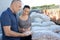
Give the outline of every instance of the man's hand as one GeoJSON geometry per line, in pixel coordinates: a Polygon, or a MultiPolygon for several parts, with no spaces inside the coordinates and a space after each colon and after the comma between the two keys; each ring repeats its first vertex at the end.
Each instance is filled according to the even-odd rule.
{"type": "Polygon", "coordinates": [[[15,32],[10,29],[12,27],[10,26],[5,26],[3,27],[5,35],[11,37],[9,36],[16,37],[22,37],[31,35],[31,31],[26,31],[22,33],[15,32]]]}

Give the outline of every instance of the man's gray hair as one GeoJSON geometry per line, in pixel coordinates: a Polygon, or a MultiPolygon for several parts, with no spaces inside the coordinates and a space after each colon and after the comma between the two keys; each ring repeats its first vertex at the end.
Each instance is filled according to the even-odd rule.
{"type": "Polygon", "coordinates": [[[11,4],[12,4],[17,1],[20,1],[21,3],[21,0],[12,0],[11,4]]]}

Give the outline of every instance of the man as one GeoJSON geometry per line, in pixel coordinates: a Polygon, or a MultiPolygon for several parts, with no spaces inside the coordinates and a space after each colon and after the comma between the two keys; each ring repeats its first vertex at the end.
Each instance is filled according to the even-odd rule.
{"type": "Polygon", "coordinates": [[[9,8],[5,11],[2,13],[1,17],[1,21],[2,33],[3,34],[2,37],[3,39],[1,40],[20,40],[20,37],[22,37],[26,36],[31,35],[31,32],[28,32],[29,34],[26,34],[27,32],[21,33],[19,33],[18,27],[18,23],[16,15],[16,13],[20,10],[21,6],[21,1],[19,0],[13,0],[10,6],[10,8],[9,8]]]}

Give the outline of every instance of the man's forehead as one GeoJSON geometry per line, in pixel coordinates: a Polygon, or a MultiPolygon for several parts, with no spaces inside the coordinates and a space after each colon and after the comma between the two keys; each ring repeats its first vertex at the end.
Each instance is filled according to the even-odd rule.
{"type": "Polygon", "coordinates": [[[21,2],[19,1],[15,1],[13,4],[17,6],[21,5],[21,2]]]}
{"type": "Polygon", "coordinates": [[[17,1],[16,4],[21,5],[21,2],[19,1],[17,1]]]}
{"type": "Polygon", "coordinates": [[[22,5],[21,2],[17,2],[17,5],[22,5]]]}
{"type": "Polygon", "coordinates": [[[16,1],[13,3],[22,3],[20,1],[16,1]]]}

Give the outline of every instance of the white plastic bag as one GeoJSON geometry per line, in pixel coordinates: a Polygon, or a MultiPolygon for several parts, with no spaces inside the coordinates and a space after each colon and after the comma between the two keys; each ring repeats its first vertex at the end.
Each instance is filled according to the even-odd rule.
{"type": "Polygon", "coordinates": [[[36,32],[38,31],[33,32],[32,39],[35,40],[60,40],[60,36],[56,33],[50,31],[42,30],[44,31],[40,31],[36,32]]]}
{"type": "Polygon", "coordinates": [[[49,29],[50,30],[54,32],[60,32],[60,26],[58,25],[51,25],[49,29]]]}

